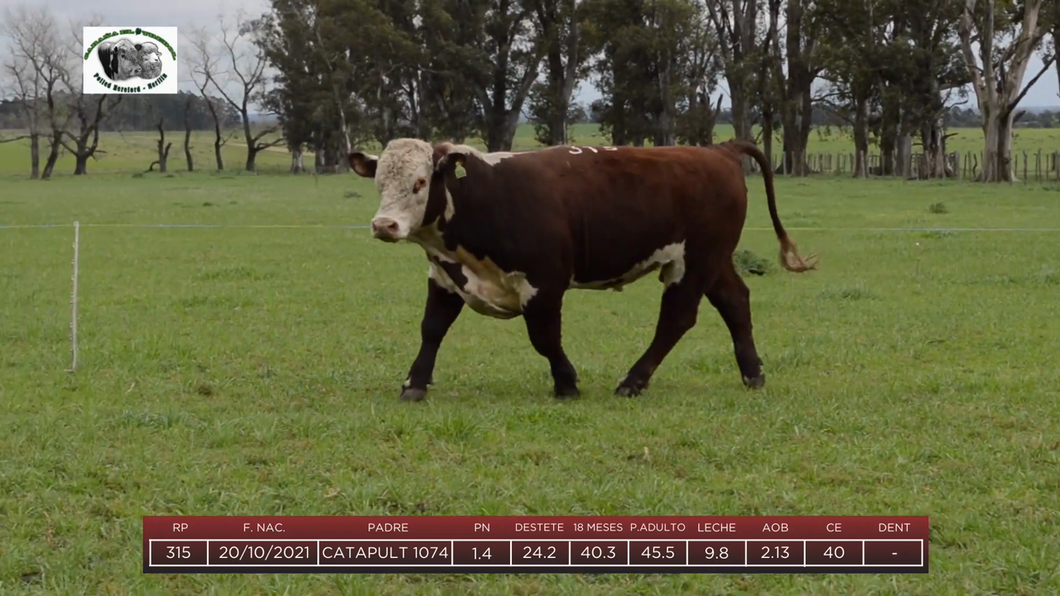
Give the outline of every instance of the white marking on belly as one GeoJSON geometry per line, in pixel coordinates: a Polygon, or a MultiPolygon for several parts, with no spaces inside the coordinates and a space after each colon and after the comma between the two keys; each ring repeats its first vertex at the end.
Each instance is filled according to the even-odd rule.
{"type": "Polygon", "coordinates": [[[667,287],[682,280],[685,272],[685,244],[683,241],[671,244],[657,250],[648,258],[638,263],[623,275],[615,279],[590,282],[578,282],[572,278],[570,287],[576,289],[590,289],[594,290],[609,289],[616,291],[621,291],[622,287],[638,280],[655,270],[660,269],[659,280],[667,287]]]}

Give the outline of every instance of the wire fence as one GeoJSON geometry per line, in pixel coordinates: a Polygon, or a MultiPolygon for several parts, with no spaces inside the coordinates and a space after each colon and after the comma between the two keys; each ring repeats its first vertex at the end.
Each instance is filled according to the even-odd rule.
{"type": "MultiPolygon", "coordinates": [[[[989,163],[997,170],[1009,169],[1011,176],[1001,178],[1014,182],[1060,182],[1060,151],[1038,151],[1013,151],[998,160],[998,152],[952,151],[942,155],[941,164],[924,153],[890,154],[867,152],[806,152],[802,153],[782,152],[769,156],[776,175],[782,176],[812,174],[844,176],[852,176],[858,169],[865,178],[920,179],[930,178],[975,181],[989,163]]],[[[757,172],[757,163],[750,166],[757,172]]]]}

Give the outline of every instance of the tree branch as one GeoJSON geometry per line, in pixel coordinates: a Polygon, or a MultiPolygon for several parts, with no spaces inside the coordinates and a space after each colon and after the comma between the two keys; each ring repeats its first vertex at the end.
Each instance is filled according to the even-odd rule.
{"type": "Polygon", "coordinates": [[[1022,100],[1029,91],[1048,70],[1056,59],[1055,54],[1047,59],[1043,59],[1043,66],[1039,71],[1024,87],[1021,91],[1008,105],[1008,110],[1013,110],[1022,100]]]}

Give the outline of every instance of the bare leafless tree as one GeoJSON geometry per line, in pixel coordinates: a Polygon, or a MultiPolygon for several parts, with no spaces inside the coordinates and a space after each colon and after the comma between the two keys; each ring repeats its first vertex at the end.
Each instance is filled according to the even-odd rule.
{"type": "Polygon", "coordinates": [[[265,141],[279,130],[278,125],[262,128],[256,132],[252,129],[249,116],[251,103],[257,101],[264,95],[269,79],[265,72],[268,65],[268,59],[263,49],[252,42],[258,33],[258,22],[249,19],[240,11],[232,24],[219,16],[219,45],[215,54],[206,34],[198,35],[193,39],[199,64],[199,74],[207,84],[217,91],[226,102],[240,114],[247,153],[245,170],[256,171],[256,158],[259,152],[285,143],[281,135],[265,141]]]}
{"type": "Polygon", "coordinates": [[[120,103],[123,96],[119,94],[84,94],[81,76],[84,62],[80,57],[83,52],[83,27],[88,26],[97,26],[103,21],[99,15],[91,17],[87,22],[71,21],[69,27],[69,42],[63,46],[70,55],[68,74],[65,81],[70,113],[73,117],[76,124],[75,130],[64,128],[65,137],[60,135],[62,146],[75,157],[74,175],[83,175],[87,173],[87,164],[89,159],[96,159],[98,154],[103,152],[99,147],[100,124],[107,118],[109,111],[120,103]]]}
{"type": "Polygon", "coordinates": [[[61,150],[62,135],[71,117],[60,95],[68,87],[71,59],[60,39],[57,23],[50,11],[45,7],[30,8],[19,6],[14,9],[6,8],[0,30],[10,39],[7,54],[3,67],[5,78],[10,80],[19,106],[28,126],[27,133],[8,140],[20,140],[28,138],[30,143],[31,177],[46,179],[50,177],[61,150]],[[43,136],[51,150],[42,170],[40,163],[40,143],[43,136]]]}
{"type": "Polygon", "coordinates": [[[217,98],[211,96],[208,90],[212,87],[210,73],[217,72],[221,69],[216,58],[217,52],[209,34],[205,28],[193,28],[188,40],[191,44],[193,50],[184,53],[189,78],[196,88],[206,104],[214,124],[215,139],[213,143],[216,167],[218,171],[224,171],[224,163],[222,148],[233,135],[224,133],[228,123],[225,111],[221,110],[217,98]]]}

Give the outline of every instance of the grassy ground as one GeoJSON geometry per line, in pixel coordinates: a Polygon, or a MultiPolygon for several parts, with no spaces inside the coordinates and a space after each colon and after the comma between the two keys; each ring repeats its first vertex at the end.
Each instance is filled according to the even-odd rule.
{"type": "MultiPolygon", "coordinates": [[[[157,133],[151,130],[120,133],[103,133],[99,145],[105,152],[89,163],[89,173],[142,172],[157,158],[157,133]]],[[[1012,146],[1021,172],[1025,159],[1033,172],[1037,164],[1037,153],[1041,151],[1043,167],[1051,154],[1060,150],[1060,129],[1018,129],[1012,146]]],[[[838,130],[819,129],[811,133],[807,154],[848,154],[853,151],[853,143],[849,133],[838,130]]],[[[23,177],[29,171],[29,153],[25,142],[0,144],[0,177],[23,177]]],[[[192,135],[193,160],[199,170],[214,170],[213,133],[199,131],[192,135]]],[[[977,154],[984,150],[982,131],[978,129],[953,129],[954,136],[947,141],[949,150],[977,154]]],[[[289,155],[284,147],[276,147],[258,155],[258,166],[260,172],[283,172],[289,167],[289,155]]],[[[228,171],[242,171],[246,158],[246,150],[240,131],[222,149],[228,171]]],[[[609,142],[594,124],[580,124],[572,127],[571,142],[577,144],[601,145],[609,142]]],[[[166,133],[167,142],[174,142],[170,155],[170,171],[187,171],[183,148],[183,131],[170,131],[166,133]]],[[[518,128],[514,143],[514,150],[528,150],[539,146],[531,126],[523,125],[518,128]]],[[[57,166],[58,174],[70,174],[74,169],[74,159],[64,154],[57,166]]],[[[734,137],[731,125],[719,125],[715,130],[715,140],[719,142],[734,137]]],[[[780,140],[774,143],[774,157],[780,153],[780,140]]],[[[484,147],[480,141],[472,138],[469,143],[484,147]]],[[[377,150],[378,146],[369,146],[366,150],[377,150]]],[[[872,148],[870,153],[877,153],[879,148],[872,148]]]]}
{"type": "MultiPolygon", "coordinates": [[[[742,388],[725,325],[705,300],[698,324],[668,357],[644,398],[618,399],[610,391],[652,338],[661,287],[651,276],[621,293],[571,292],[565,304],[565,345],[582,378],[583,399],[563,404],[551,398],[547,363],[533,352],[520,320],[502,322],[464,313],[440,352],[432,396],[423,404],[398,403],[397,393],[417,348],[427,269],[419,248],[371,241],[366,231],[329,228],[142,229],[128,224],[189,223],[260,225],[364,224],[378,205],[374,188],[354,176],[309,177],[188,174],[132,176],[127,172],[36,182],[6,178],[0,200],[0,225],[87,222],[81,233],[80,370],[68,375],[71,228],[0,228],[0,524],[0,593],[7,594],[566,594],[1051,594],[1060,592],[1060,411],[1055,392],[1060,383],[1060,245],[1054,232],[917,232],[856,230],[883,227],[1055,227],[1060,220],[1060,188],[827,179],[779,181],[779,209],[803,250],[824,254],[820,272],[749,277],[757,340],[769,380],[760,393],[742,388]],[[926,576],[142,576],[141,515],[265,515],[485,514],[490,515],[931,515],[931,573],[926,576]]],[[[770,257],[776,251],[759,179],[752,179],[751,217],[741,247],[770,257]]]]}

